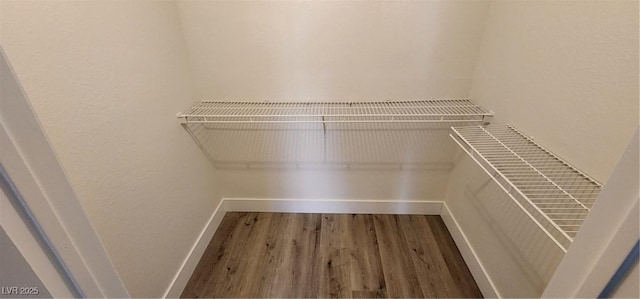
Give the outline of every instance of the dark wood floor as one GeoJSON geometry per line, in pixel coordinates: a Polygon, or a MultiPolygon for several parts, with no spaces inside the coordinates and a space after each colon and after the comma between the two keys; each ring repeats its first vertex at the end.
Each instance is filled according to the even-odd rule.
{"type": "Polygon", "coordinates": [[[183,292],[182,297],[346,297],[482,297],[480,292],[442,220],[438,216],[337,214],[240,213],[227,213],[183,292]]]}

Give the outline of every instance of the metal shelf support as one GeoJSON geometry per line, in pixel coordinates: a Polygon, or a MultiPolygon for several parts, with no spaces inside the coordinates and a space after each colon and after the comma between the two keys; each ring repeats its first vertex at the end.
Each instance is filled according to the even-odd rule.
{"type": "Polygon", "coordinates": [[[178,117],[184,123],[321,123],[325,124],[330,123],[455,123],[486,124],[491,120],[493,113],[486,110],[468,99],[431,99],[427,100],[362,102],[226,102],[204,101],[194,106],[185,113],[179,113],[178,117]]]}
{"type": "Polygon", "coordinates": [[[520,208],[565,252],[577,234],[602,188],[601,184],[552,153],[510,125],[504,126],[477,126],[453,127],[451,137],[466,152],[504,189],[520,208]]]}

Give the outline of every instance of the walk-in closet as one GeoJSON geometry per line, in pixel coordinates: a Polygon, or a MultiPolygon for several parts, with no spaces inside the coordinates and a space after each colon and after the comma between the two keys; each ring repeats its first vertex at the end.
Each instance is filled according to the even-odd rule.
{"type": "Polygon", "coordinates": [[[204,298],[379,298],[507,298],[638,297],[639,177],[639,2],[628,0],[541,1],[479,0],[361,1],[219,1],[210,0],[122,1],[34,1],[0,0],[0,225],[0,297],[204,298]]]}

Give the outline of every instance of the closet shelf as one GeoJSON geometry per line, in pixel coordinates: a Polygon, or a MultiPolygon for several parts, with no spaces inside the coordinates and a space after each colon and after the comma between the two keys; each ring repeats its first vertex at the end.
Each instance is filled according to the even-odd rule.
{"type": "Polygon", "coordinates": [[[566,252],[597,198],[602,186],[596,181],[550,152],[508,124],[507,126],[481,126],[453,127],[452,138],[485,170],[536,223],[548,235],[566,252]]]}
{"type": "Polygon", "coordinates": [[[404,101],[354,102],[226,102],[204,101],[194,106],[184,114],[177,114],[182,123],[343,123],[467,123],[486,124],[494,114],[467,99],[430,99],[428,100],[404,101]]]}

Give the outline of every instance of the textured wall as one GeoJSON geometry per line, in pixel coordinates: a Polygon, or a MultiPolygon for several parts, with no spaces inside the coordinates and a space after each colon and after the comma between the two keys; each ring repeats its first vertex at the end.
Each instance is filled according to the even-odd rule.
{"type": "Polygon", "coordinates": [[[193,102],[186,52],[176,8],[173,2],[147,1],[98,1],[88,2],[66,1],[1,1],[1,42],[39,117],[81,202],[130,294],[136,297],[161,297],[217,204],[213,178],[213,169],[175,119],[175,114],[193,102]]]}
{"type": "Polygon", "coordinates": [[[217,171],[216,176],[218,182],[225,186],[220,190],[222,197],[305,199],[362,199],[366,200],[387,199],[422,200],[443,200],[446,194],[446,187],[450,173],[450,169],[436,170],[425,170],[361,169],[342,170],[296,169],[226,169],[217,171]]]}
{"type": "MultiPolygon", "coordinates": [[[[488,5],[488,1],[363,1],[341,2],[305,1],[179,1],[178,6],[190,59],[196,95],[200,99],[231,100],[369,100],[444,97],[451,98],[468,96],[488,5]]],[[[364,198],[441,200],[444,196],[449,169],[415,171],[380,169],[345,170],[346,164],[342,164],[343,169],[285,169],[247,170],[239,169],[218,171],[218,181],[223,182],[221,194],[226,197],[292,198],[364,198]]],[[[397,152],[406,151],[406,157],[400,156],[394,160],[413,159],[410,152],[423,149],[435,150],[449,147],[449,137],[435,130],[439,136],[420,148],[402,139],[403,131],[391,132],[394,142],[375,137],[373,131],[350,132],[325,146],[338,145],[342,151],[356,154],[346,158],[347,162],[366,160],[367,156],[380,156],[362,148],[384,150],[388,147],[398,147],[397,152]]],[[[255,131],[255,137],[243,140],[242,146],[232,146],[233,142],[220,142],[221,138],[213,138],[218,156],[227,151],[237,157],[244,151],[252,152],[264,150],[283,155],[289,144],[302,144],[315,133],[287,133],[278,138],[255,131]]],[[[323,144],[315,148],[295,151],[288,156],[293,160],[308,160],[321,151],[323,144]]],[[[451,163],[450,149],[445,156],[429,153],[419,159],[437,163],[451,163]]],[[[365,162],[388,162],[389,159],[370,159],[365,162]]],[[[332,132],[326,136],[338,136],[332,132]]]]}
{"type": "MultiPolygon", "coordinates": [[[[599,199],[592,208],[589,216],[584,222],[580,232],[562,261],[544,293],[542,298],[592,298],[601,293],[619,268],[638,240],[640,233],[640,162],[640,127],[638,127],[611,175],[609,181],[600,194],[599,199]]],[[[620,284],[610,295],[614,298],[639,298],[640,290],[638,276],[638,265],[637,260],[630,272],[619,280],[620,284]]]]}
{"type": "Polygon", "coordinates": [[[514,202],[467,154],[462,152],[450,177],[447,192],[446,204],[452,212],[500,295],[505,298],[540,297],[564,254],[557,246],[514,202]]]}
{"type": "MultiPolygon", "coordinates": [[[[494,123],[510,123],[573,164],[604,183],[616,164],[639,121],[638,112],[638,1],[492,1],[472,86],[471,97],[497,114],[494,123]]],[[[548,245],[552,243],[534,227],[528,217],[513,205],[503,192],[492,194],[485,191],[498,188],[467,157],[457,164],[450,179],[446,202],[453,212],[501,294],[507,297],[539,297],[558,265],[562,253],[548,245]],[[484,181],[488,182],[486,186],[478,185],[484,181]]]]}
{"type": "Polygon", "coordinates": [[[466,97],[470,86],[488,4],[486,1],[357,1],[179,1],[178,5],[188,47],[196,94],[198,98],[240,100],[245,99],[325,100],[448,97],[466,97]]]}
{"type": "MultiPolygon", "coordinates": [[[[296,2],[189,1],[171,2],[149,1],[91,2],[1,1],[1,41],[90,218],[132,296],[157,297],[165,290],[214,208],[218,195],[234,197],[302,197],[443,199],[449,171],[439,171],[239,169],[215,171],[173,117],[193,103],[194,98],[227,99],[341,100],[470,96],[497,113],[496,122],[509,122],[602,181],[606,180],[638,120],[638,2],[600,1],[494,1],[489,9],[487,1],[347,2],[296,2]]],[[[505,278],[505,285],[518,286],[526,276],[537,278],[524,288],[528,295],[537,294],[549,270],[527,272],[505,278]]],[[[480,221],[463,224],[465,233],[492,232],[480,221]]],[[[488,254],[515,250],[485,248],[488,254]]],[[[462,208],[474,203],[456,202],[462,208]]]]}
{"type": "Polygon", "coordinates": [[[639,122],[638,1],[496,1],[491,4],[470,96],[482,105],[496,113],[495,122],[500,123],[511,123],[517,128],[534,137],[542,144],[601,182],[605,182],[623,151],[629,139],[639,122]]]}

